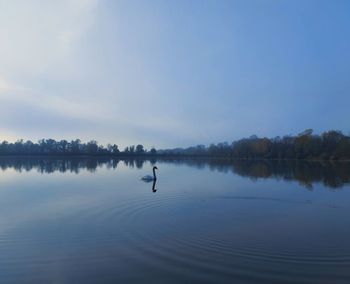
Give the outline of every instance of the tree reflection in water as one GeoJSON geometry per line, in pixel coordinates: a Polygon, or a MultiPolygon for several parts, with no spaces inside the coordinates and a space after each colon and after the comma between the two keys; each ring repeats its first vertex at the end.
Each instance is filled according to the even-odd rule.
{"type": "MultiPolygon", "coordinates": [[[[339,189],[350,182],[350,162],[309,161],[285,160],[243,160],[205,159],[181,159],[165,158],[148,160],[142,159],[124,159],[122,160],[104,157],[100,158],[83,158],[77,157],[73,158],[25,157],[0,157],[0,170],[5,171],[8,169],[14,169],[19,172],[35,170],[41,173],[68,172],[79,173],[80,170],[86,170],[90,172],[94,172],[99,168],[104,166],[110,169],[117,169],[118,164],[121,162],[128,167],[141,169],[145,162],[149,162],[153,165],[156,163],[171,163],[184,165],[201,169],[208,168],[213,171],[217,171],[227,173],[232,173],[255,180],[272,178],[287,181],[297,181],[311,191],[314,183],[323,183],[323,185],[331,189],[339,189]]],[[[152,187],[153,193],[157,190],[154,183],[152,187]]]]}

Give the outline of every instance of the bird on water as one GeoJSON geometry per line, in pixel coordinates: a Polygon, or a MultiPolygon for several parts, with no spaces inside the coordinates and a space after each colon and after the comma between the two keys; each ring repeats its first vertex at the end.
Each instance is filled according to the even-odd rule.
{"type": "Polygon", "coordinates": [[[155,165],[153,168],[153,178],[151,175],[147,175],[141,178],[143,181],[147,182],[156,181],[157,179],[156,175],[155,170],[159,170],[158,169],[155,165]]]}

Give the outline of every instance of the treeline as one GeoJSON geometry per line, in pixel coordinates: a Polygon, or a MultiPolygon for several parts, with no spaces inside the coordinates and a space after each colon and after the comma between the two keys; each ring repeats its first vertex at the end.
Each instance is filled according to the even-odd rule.
{"type": "Polygon", "coordinates": [[[318,135],[313,134],[313,130],[309,129],[295,136],[289,136],[270,138],[260,138],[255,135],[230,143],[227,142],[215,144],[208,146],[200,145],[187,148],[180,148],[161,150],[152,149],[146,150],[142,144],[127,147],[121,152],[116,144],[100,145],[94,140],[83,144],[79,139],[68,141],[64,140],[58,141],[51,139],[43,139],[36,142],[19,140],[14,143],[10,143],[4,140],[0,145],[0,155],[73,155],[80,156],[84,155],[91,156],[114,156],[118,157],[131,156],[160,156],[167,157],[171,156],[182,157],[217,157],[231,159],[239,158],[248,159],[312,159],[335,160],[346,160],[350,159],[350,137],[344,134],[340,131],[331,130],[318,135]]]}
{"type": "Polygon", "coordinates": [[[106,147],[97,143],[97,141],[93,140],[86,143],[83,143],[78,139],[70,141],[65,140],[57,141],[53,139],[42,139],[35,143],[29,140],[27,141],[19,140],[14,143],[10,143],[4,140],[0,145],[0,155],[58,155],[56,156],[65,155],[80,156],[84,155],[93,156],[122,156],[126,155],[129,156],[138,155],[136,156],[145,155],[155,155],[157,151],[153,148],[149,151],[146,150],[143,145],[139,144],[139,145],[127,147],[121,152],[116,144],[108,144],[106,147]]]}
{"type": "Polygon", "coordinates": [[[350,159],[350,137],[345,135],[340,131],[331,130],[315,136],[312,129],[309,129],[295,136],[289,136],[270,138],[260,138],[253,134],[250,138],[242,139],[231,143],[223,142],[225,143],[212,144],[208,147],[201,145],[184,149],[180,148],[165,150],[159,150],[159,154],[171,156],[200,156],[249,159],[316,159],[333,160],[350,159]]]}

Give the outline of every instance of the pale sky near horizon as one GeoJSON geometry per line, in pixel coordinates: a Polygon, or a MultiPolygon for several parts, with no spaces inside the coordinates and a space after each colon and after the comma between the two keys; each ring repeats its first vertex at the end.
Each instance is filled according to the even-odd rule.
{"type": "Polygon", "coordinates": [[[293,0],[195,1],[148,1],[76,0],[36,1],[0,0],[0,140],[30,139],[36,141],[41,138],[96,140],[101,144],[116,143],[122,147],[140,143],[147,147],[162,148],[231,141],[254,134],[271,137],[297,133],[312,127],[317,133],[334,128],[350,134],[350,1],[293,0]]]}

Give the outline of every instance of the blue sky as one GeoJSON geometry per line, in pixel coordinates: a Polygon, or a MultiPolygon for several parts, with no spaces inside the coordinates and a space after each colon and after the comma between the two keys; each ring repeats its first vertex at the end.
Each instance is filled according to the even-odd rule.
{"type": "Polygon", "coordinates": [[[0,139],[15,140],[19,138],[35,140],[42,138],[96,140],[101,143],[113,142],[121,146],[142,143],[147,147],[172,147],[233,140],[253,134],[270,137],[298,133],[307,128],[320,132],[329,129],[338,129],[349,135],[350,75],[350,1],[313,1],[309,0],[271,1],[266,0],[230,1],[109,1],[105,0],[11,1],[0,0],[0,139]]]}

